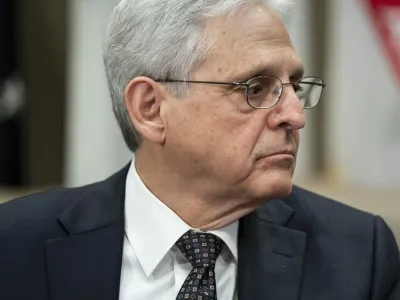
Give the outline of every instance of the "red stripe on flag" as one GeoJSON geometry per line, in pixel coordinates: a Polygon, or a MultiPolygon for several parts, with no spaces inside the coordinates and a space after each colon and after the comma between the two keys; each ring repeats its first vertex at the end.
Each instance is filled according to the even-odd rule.
{"type": "Polygon", "coordinates": [[[383,45],[391,65],[400,81],[400,0],[364,0],[367,4],[372,17],[373,23],[377,31],[379,38],[383,45]]]}

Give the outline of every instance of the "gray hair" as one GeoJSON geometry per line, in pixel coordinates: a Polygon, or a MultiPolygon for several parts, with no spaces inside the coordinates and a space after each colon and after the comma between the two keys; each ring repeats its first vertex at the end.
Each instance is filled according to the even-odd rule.
{"type": "MultiPolygon", "coordinates": [[[[144,76],[155,79],[165,79],[169,78],[186,79],[206,57],[208,47],[202,29],[203,24],[207,19],[223,15],[231,15],[242,5],[250,3],[255,0],[122,0],[113,11],[106,30],[103,53],[104,64],[113,105],[113,110],[127,145],[131,151],[135,152],[140,145],[140,136],[132,124],[125,105],[124,93],[127,86],[132,79],[139,76],[144,76]]],[[[292,5],[294,1],[286,0],[262,0],[278,13],[286,24],[291,18],[292,5]]],[[[169,86],[170,90],[177,95],[183,91],[178,87],[169,86]]]]}

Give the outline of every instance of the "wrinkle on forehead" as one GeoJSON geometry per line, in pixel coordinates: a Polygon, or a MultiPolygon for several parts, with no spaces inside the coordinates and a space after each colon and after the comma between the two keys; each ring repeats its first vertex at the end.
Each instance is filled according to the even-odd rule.
{"type": "Polygon", "coordinates": [[[275,43],[280,44],[287,43],[291,44],[290,38],[285,25],[275,11],[264,4],[262,5],[258,4],[257,6],[253,5],[249,5],[244,7],[233,16],[222,16],[211,19],[205,24],[205,32],[211,45],[217,46],[222,44],[229,44],[239,39],[249,40],[253,39],[270,43],[275,43]]]}
{"type": "Polygon", "coordinates": [[[219,75],[223,73],[228,74],[240,71],[246,63],[250,67],[264,59],[268,56],[277,62],[282,61],[298,61],[288,32],[283,22],[280,18],[272,9],[265,5],[258,4],[250,6],[244,8],[233,17],[229,18],[225,17],[220,17],[212,19],[205,25],[205,31],[209,42],[211,46],[206,60],[203,65],[205,69],[212,70],[217,67],[219,75]]]}

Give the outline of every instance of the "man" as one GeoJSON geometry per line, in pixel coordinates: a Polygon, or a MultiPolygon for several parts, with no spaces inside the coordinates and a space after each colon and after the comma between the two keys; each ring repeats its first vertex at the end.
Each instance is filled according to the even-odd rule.
{"type": "Polygon", "coordinates": [[[399,299],[399,253],[393,235],[383,220],[292,186],[292,179],[299,142],[299,130],[306,124],[303,109],[317,105],[324,83],[317,77],[303,77],[302,65],[295,53],[283,21],[287,17],[288,1],[234,0],[207,1],[157,0],[123,0],[113,12],[105,39],[104,58],[115,113],[128,146],[136,154],[131,164],[105,181],[81,188],[57,190],[12,201],[0,207],[0,294],[7,299],[97,300],[122,299],[204,299],[365,300],[399,299]]]}

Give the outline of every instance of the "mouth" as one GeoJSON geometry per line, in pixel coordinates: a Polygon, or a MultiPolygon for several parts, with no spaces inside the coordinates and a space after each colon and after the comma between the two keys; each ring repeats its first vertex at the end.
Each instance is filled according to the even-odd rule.
{"type": "Polygon", "coordinates": [[[296,156],[296,152],[292,150],[288,149],[289,150],[284,150],[275,152],[265,155],[260,156],[258,159],[262,159],[270,157],[278,156],[285,157],[289,157],[295,158],[296,156]]]}
{"type": "Polygon", "coordinates": [[[257,161],[257,165],[264,167],[279,166],[287,168],[291,166],[295,163],[296,154],[295,151],[288,149],[289,150],[284,150],[275,152],[265,155],[258,157],[257,161]]]}

